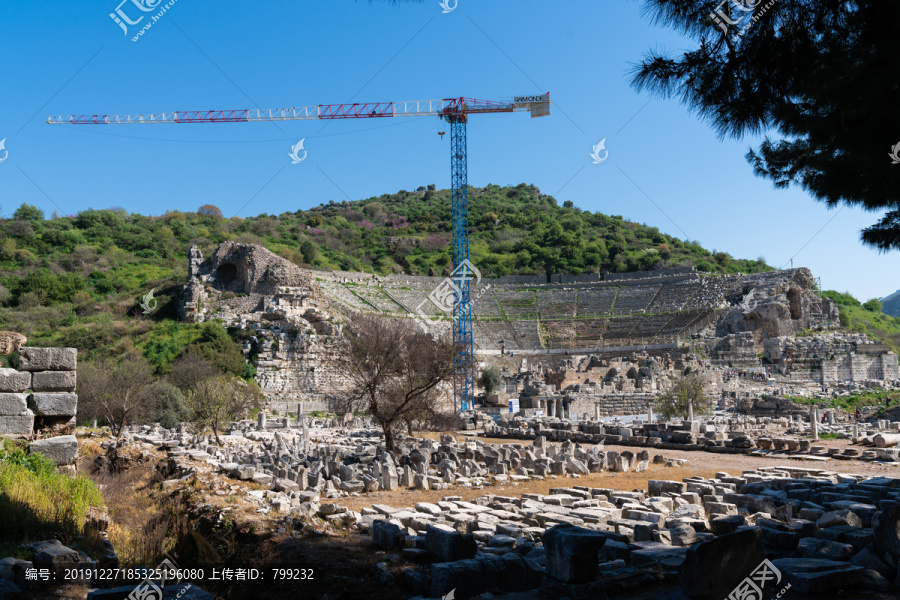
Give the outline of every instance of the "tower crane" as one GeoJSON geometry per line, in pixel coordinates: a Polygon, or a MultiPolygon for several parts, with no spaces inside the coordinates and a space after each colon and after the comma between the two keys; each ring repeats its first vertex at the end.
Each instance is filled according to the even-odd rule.
{"type": "Polygon", "coordinates": [[[454,410],[474,408],[475,375],[474,340],[471,305],[471,281],[473,273],[469,259],[469,225],[467,169],[467,124],[470,115],[529,111],[532,118],[550,115],[550,98],[548,94],[518,97],[502,101],[489,101],[462,97],[436,100],[400,102],[333,104],[274,109],[179,111],[139,115],[88,115],[50,116],[46,122],[54,124],[97,125],[130,124],[213,123],[305,120],[323,120],[402,117],[437,116],[449,124],[451,139],[452,257],[454,302],[452,311],[453,341],[455,350],[456,374],[454,381],[454,410]]]}

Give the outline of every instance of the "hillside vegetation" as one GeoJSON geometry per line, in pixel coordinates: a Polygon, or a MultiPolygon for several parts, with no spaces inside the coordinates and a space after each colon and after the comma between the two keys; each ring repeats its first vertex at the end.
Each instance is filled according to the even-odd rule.
{"type": "Polygon", "coordinates": [[[883,312],[880,300],[874,299],[862,303],[849,293],[842,293],[831,290],[823,292],[821,296],[831,298],[839,306],[841,326],[850,331],[867,334],[868,338],[883,340],[896,352],[900,353],[900,318],[888,315],[883,312]]]}
{"type": "MultiPolygon", "coordinates": [[[[195,212],[170,211],[160,216],[132,215],[121,209],[86,210],[76,215],[48,218],[37,208],[24,204],[0,224],[0,329],[16,330],[29,338],[31,345],[79,347],[86,359],[116,349],[117,353],[141,353],[162,373],[190,345],[205,335],[199,326],[175,324],[178,287],[186,279],[187,249],[196,243],[207,255],[222,241],[259,243],[294,263],[313,268],[443,276],[450,269],[450,193],[430,186],[356,202],[331,203],[307,210],[246,218],[225,218],[217,207],[205,204],[195,212]],[[153,289],[157,309],[149,316],[142,315],[139,299],[153,289]]],[[[737,260],[725,253],[708,251],[695,242],[683,241],[624,218],[582,211],[566,203],[563,207],[533,186],[471,188],[471,258],[486,276],[564,272],[624,271],[690,264],[705,272],[756,272],[770,269],[763,260],[737,260]]],[[[206,337],[222,337],[207,330],[206,337]]]]}

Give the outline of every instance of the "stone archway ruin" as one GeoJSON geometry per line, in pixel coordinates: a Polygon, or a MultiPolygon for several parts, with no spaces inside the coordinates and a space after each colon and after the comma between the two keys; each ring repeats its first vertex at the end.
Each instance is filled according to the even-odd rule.
{"type": "Polygon", "coordinates": [[[232,284],[237,277],[238,270],[236,264],[228,262],[223,264],[216,269],[216,280],[222,288],[226,288],[232,284]]]}
{"type": "Polygon", "coordinates": [[[796,288],[792,288],[787,291],[787,296],[789,303],[789,307],[790,315],[792,320],[798,320],[802,318],[802,314],[801,293],[796,288]]]}

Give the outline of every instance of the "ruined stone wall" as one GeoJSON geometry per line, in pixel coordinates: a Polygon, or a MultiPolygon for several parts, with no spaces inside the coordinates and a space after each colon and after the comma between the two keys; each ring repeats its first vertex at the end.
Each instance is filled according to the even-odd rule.
{"type": "MultiPolygon", "coordinates": [[[[298,403],[315,403],[316,409],[331,395],[338,394],[347,389],[347,378],[337,367],[339,359],[346,350],[346,343],[342,337],[329,335],[316,335],[309,330],[295,333],[259,331],[256,363],[257,369],[256,380],[266,397],[271,410],[295,412],[298,403]]],[[[249,343],[244,349],[249,358],[253,348],[249,343]]]]}
{"type": "Polygon", "coordinates": [[[578,414],[580,419],[584,414],[590,419],[596,417],[609,417],[623,415],[645,414],[656,398],[656,394],[644,393],[637,394],[581,394],[572,396],[570,402],[571,412],[578,414]]]}
{"type": "Polygon", "coordinates": [[[19,369],[0,369],[0,437],[30,440],[30,451],[43,453],[60,465],[68,465],[74,463],[77,456],[77,441],[74,435],[75,419],[77,408],[76,382],[77,350],[73,348],[41,348],[21,347],[19,351],[20,362],[19,369]]]}

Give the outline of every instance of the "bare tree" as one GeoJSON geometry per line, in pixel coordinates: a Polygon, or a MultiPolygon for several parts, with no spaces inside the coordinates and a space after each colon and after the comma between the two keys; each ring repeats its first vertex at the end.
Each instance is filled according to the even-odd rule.
{"type": "Polygon", "coordinates": [[[205,358],[194,352],[188,352],[173,363],[171,371],[168,373],[167,378],[172,384],[184,391],[196,389],[202,382],[215,376],[220,372],[205,358]]]}
{"type": "Polygon", "coordinates": [[[264,398],[255,383],[246,383],[238,379],[224,375],[216,376],[198,380],[187,390],[186,401],[192,412],[193,423],[201,430],[212,429],[217,445],[221,445],[219,434],[220,426],[227,422],[246,417],[252,410],[261,408],[264,398]]]}
{"type": "Polygon", "coordinates": [[[156,380],[147,362],[138,355],[129,355],[117,360],[108,358],[81,362],[78,367],[77,382],[77,391],[79,395],[79,413],[84,416],[103,417],[117,437],[121,437],[124,426],[152,413],[157,405],[156,396],[153,392],[156,380]]]}
{"type": "Polygon", "coordinates": [[[683,376],[669,383],[663,390],[656,402],[656,408],[661,418],[667,420],[675,417],[688,418],[689,414],[707,414],[713,411],[713,403],[706,393],[706,380],[698,374],[692,373],[683,376]]]}
{"type": "Polygon", "coordinates": [[[451,382],[456,371],[454,349],[452,344],[420,332],[410,320],[391,320],[368,317],[355,320],[350,330],[350,348],[342,360],[341,368],[350,381],[350,392],[345,396],[331,399],[343,412],[366,411],[384,430],[386,449],[394,450],[395,438],[405,425],[409,431],[413,420],[420,420],[440,413],[440,400],[443,384],[451,382]]]}

